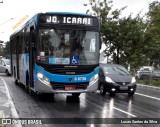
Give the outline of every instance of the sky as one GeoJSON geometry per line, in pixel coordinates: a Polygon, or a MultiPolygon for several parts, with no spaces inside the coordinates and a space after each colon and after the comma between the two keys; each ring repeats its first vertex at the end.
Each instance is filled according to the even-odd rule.
{"type": "MultiPolygon", "coordinates": [[[[74,12],[85,13],[88,8],[82,5],[88,3],[89,0],[3,0],[3,3],[0,3],[0,40],[5,41],[3,42],[9,41],[9,38],[12,33],[21,27],[22,24],[24,23],[35,14],[39,12],[45,12],[49,11],[49,12],[53,11],[58,12],[74,12]],[[15,27],[18,22],[21,21],[22,21],[23,18],[23,23],[16,27],[15,27]],[[14,30],[13,28],[14,26],[14,30]]],[[[126,16],[132,13],[135,15],[139,12],[142,11],[143,14],[147,12],[148,10],[149,3],[153,2],[155,0],[113,0],[113,8],[117,9],[122,7],[127,6],[127,8],[123,11],[122,15],[126,16]]]]}

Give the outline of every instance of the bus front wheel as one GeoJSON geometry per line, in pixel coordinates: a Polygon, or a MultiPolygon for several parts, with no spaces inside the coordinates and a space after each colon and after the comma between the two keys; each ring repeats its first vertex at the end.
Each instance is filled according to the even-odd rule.
{"type": "Polygon", "coordinates": [[[80,95],[80,93],[72,93],[72,97],[79,97],[80,95]]]}
{"type": "Polygon", "coordinates": [[[39,101],[49,101],[54,102],[54,93],[45,93],[37,92],[37,96],[39,101]]]}
{"type": "Polygon", "coordinates": [[[34,92],[30,86],[29,79],[27,75],[26,82],[25,89],[27,93],[29,93],[32,97],[34,94],[34,92]]]}

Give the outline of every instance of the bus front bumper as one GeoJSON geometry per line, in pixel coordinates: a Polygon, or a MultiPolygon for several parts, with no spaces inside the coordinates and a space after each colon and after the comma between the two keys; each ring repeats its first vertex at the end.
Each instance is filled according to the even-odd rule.
{"type": "MultiPolygon", "coordinates": [[[[39,79],[35,82],[36,84],[35,92],[42,93],[85,93],[96,92],[98,87],[98,77],[94,82],[90,83],[89,84],[86,89],[79,89],[71,90],[57,89],[53,89],[52,85],[48,85],[46,84],[40,80],[39,79]]],[[[72,85],[68,83],[67,85],[69,86],[72,85]]]]}

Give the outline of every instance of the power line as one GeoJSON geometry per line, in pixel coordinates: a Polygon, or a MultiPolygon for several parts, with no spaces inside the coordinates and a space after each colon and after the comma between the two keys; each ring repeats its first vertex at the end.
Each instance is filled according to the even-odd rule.
{"type": "Polygon", "coordinates": [[[11,18],[6,21],[0,24],[0,26],[4,24],[13,19],[15,18],[11,18]]]}

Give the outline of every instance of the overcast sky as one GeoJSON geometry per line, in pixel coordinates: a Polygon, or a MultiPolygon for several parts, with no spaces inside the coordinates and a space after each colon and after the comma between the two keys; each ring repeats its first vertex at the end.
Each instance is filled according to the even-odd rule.
{"type": "MultiPolygon", "coordinates": [[[[76,12],[85,13],[87,9],[87,7],[84,7],[83,4],[88,2],[90,0],[3,0],[3,3],[0,3],[0,40],[7,41],[9,40],[9,36],[16,30],[20,27],[17,27],[15,30],[11,27],[13,27],[22,19],[26,16],[32,17],[35,13],[42,12],[52,11],[61,12],[65,11],[68,12],[76,12]],[[11,18],[15,18],[13,19],[11,21],[11,18]]],[[[113,0],[113,7],[116,8],[120,8],[126,6],[128,6],[127,7],[123,13],[123,15],[128,15],[132,12],[135,16],[139,11],[142,11],[144,13],[146,13],[148,11],[148,7],[149,3],[153,2],[155,0],[113,0]]]]}

